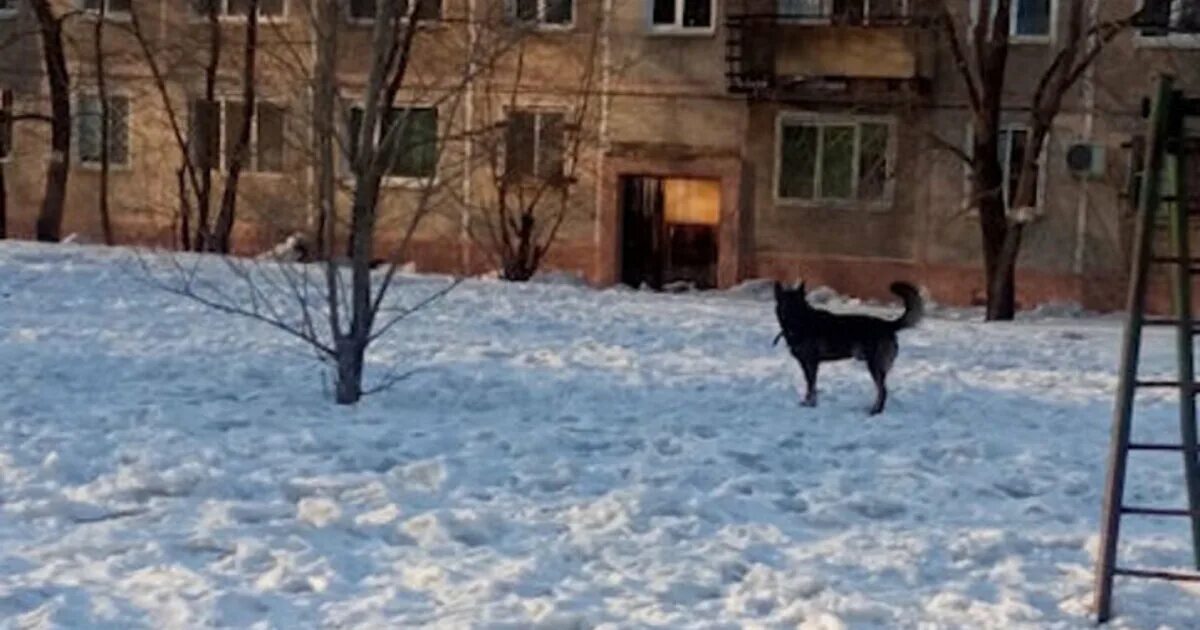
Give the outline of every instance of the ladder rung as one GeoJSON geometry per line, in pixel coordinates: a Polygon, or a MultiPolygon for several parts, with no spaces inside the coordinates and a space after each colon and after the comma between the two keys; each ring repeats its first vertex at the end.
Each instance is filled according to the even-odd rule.
{"type": "Polygon", "coordinates": [[[1124,576],[1175,581],[1193,581],[1200,582],[1200,573],[1191,573],[1174,571],[1134,569],[1118,567],[1114,569],[1114,574],[1124,576]]]}
{"type": "MultiPolygon", "coordinates": [[[[1142,388],[1178,388],[1182,385],[1179,381],[1156,380],[1139,380],[1135,382],[1135,386],[1142,388]]],[[[1200,393],[1200,383],[1193,384],[1193,389],[1198,393],[1200,393]]]]}
{"type": "MultiPolygon", "coordinates": [[[[1180,325],[1180,321],[1176,318],[1164,317],[1144,317],[1143,324],[1147,326],[1169,326],[1176,327],[1180,325]]],[[[1200,322],[1191,320],[1190,324],[1193,335],[1200,331],[1200,322]]]]}
{"type": "MultiPolygon", "coordinates": [[[[1145,451],[1173,451],[1177,452],[1185,450],[1182,445],[1172,444],[1144,443],[1131,443],[1127,446],[1130,450],[1145,451]]],[[[1197,445],[1197,449],[1200,449],[1200,445],[1197,445]]]]}
{"type": "Polygon", "coordinates": [[[1187,509],[1161,508],[1138,507],[1122,506],[1120,511],[1124,514],[1151,516],[1169,516],[1188,517],[1195,516],[1200,517],[1200,509],[1195,510],[1187,509]]]}

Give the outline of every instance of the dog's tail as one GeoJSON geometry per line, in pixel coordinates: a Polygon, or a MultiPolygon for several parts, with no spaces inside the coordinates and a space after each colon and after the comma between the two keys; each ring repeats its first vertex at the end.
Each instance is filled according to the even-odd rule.
{"type": "Polygon", "coordinates": [[[889,287],[892,292],[901,298],[905,306],[905,310],[902,316],[893,322],[896,329],[900,330],[916,326],[922,319],[924,315],[924,302],[918,290],[911,284],[904,282],[895,282],[889,287]]]}

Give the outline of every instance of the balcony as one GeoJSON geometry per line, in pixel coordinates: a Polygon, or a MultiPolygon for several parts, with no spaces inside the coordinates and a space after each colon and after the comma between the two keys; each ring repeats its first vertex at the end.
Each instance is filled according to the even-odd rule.
{"type": "Polygon", "coordinates": [[[728,91],[756,99],[883,104],[912,102],[926,94],[932,77],[935,49],[934,31],[927,20],[912,16],[902,0],[779,0],[776,12],[747,12],[732,14],[726,19],[728,91]]]}

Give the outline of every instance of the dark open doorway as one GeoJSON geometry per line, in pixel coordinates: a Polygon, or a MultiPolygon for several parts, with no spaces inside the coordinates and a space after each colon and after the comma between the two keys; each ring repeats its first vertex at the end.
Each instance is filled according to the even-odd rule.
{"type": "Polygon", "coordinates": [[[620,204],[622,220],[621,282],[635,287],[648,286],[656,290],[683,282],[701,289],[715,288],[717,281],[718,237],[720,199],[720,184],[718,180],[637,176],[623,176],[620,181],[620,204]]]}

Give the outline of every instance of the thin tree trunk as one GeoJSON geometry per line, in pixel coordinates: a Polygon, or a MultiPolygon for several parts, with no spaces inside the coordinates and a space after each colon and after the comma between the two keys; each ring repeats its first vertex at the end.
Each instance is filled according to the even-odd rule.
{"type": "Polygon", "coordinates": [[[253,123],[256,111],[256,90],[255,86],[258,31],[258,0],[248,0],[246,35],[244,50],[242,118],[237,140],[227,171],[223,195],[214,233],[214,250],[223,254],[228,254],[231,248],[231,236],[235,217],[238,188],[241,174],[249,152],[253,123]]]}
{"type": "MultiPolygon", "coordinates": [[[[212,229],[210,222],[212,187],[212,172],[220,163],[221,157],[219,149],[215,155],[207,155],[206,164],[200,164],[200,186],[196,193],[196,212],[195,231],[192,242],[195,251],[211,251],[212,229]]],[[[218,120],[223,115],[216,101],[216,85],[220,64],[220,55],[222,43],[221,25],[217,11],[217,3],[209,2],[207,10],[208,38],[209,45],[208,58],[204,74],[205,85],[204,98],[206,105],[216,109],[218,120]]],[[[208,130],[221,136],[221,125],[217,124],[217,128],[208,130]]]]}
{"type": "Polygon", "coordinates": [[[47,167],[44,196],[36,224],[36,240],[55,242],[60,240],[64,213],[69,170],[71,139],[71,122],[70,83],[64,46],[61,20],[54,14],[49,0],[29,0],[38,22],[46,74],[48,79],[51,102],[51,152],[47,167]]]}
{"type": "Polygon", "coordinates": [[[0,239],[7,239],[7,200],[6,165],[5,161],[0,161],[0,239]]]}
{"type": "MultiPolygon", "coordinates": [[[[335,239],[336,211],[335,204],[336,180],[334,150],[336,95],[335,61],[337,56],[336,28],[338,13],[336,0],[317,0],[317,41],[313,113],[314,152],[318,169],[315,206],[318,210],[312,235],[313,249],[322,260],[331,261],[335,239]]],[[[336,302],[336,284],[331,276],[329,286],[330,293],[336,302]]]]}
{"type": "Polygon", "coordinates": [[[110,126],[110,105],[108,101],[106,74],[106,62],[103,39],[107,14],[107,0],[101,0],[99,6],[99,14],[94,27],[94,51],[98,97],[100,102],[101,130],[100,146],[101,156],[98,206],[103,238],[106,245],[113,246],[114,240],[109,208],[110,155],[109,144],[111,131],[110,126]]]}

